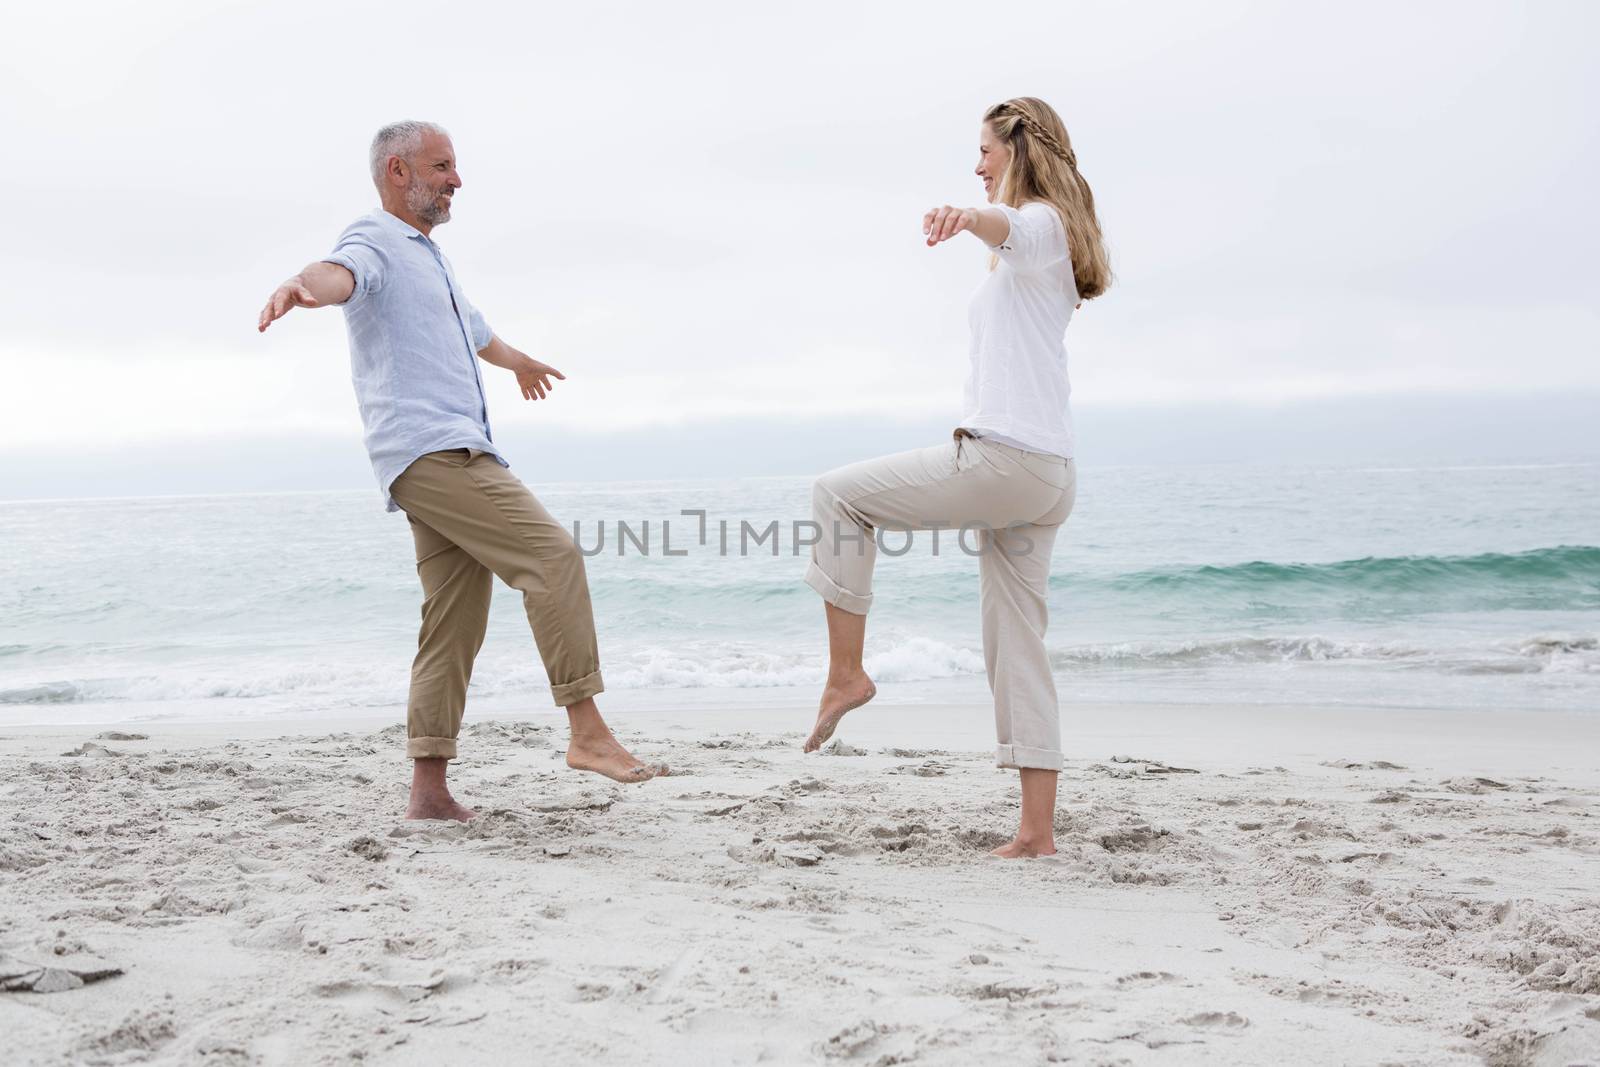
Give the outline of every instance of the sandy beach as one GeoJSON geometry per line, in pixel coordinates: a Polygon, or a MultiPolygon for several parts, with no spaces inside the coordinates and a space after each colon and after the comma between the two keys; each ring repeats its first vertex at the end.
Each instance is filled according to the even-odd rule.
{"type": "Polygon", "coordinates": [[[1600,720],[1578,714],[1158,706],[1071,707],[1054,858],[1008,863],[985,856],[1012,831],[1018,785],[984,750],[987,708],[875,705],[852,714],[824,754],[800,754],[807,711],[618,712],[619,735],[641,755],[671,763],[673,776],[626,789],[563,768],[564,723],[552,715],[470,715],[452,781],[482,817],[468,825],[400,821],[406,780],[401,727],[378,720],[5,728],[1,733],[0,916],[0,1022],[11,1063],[590,1063],[1567,1064],[1600,1062],[1600,720]]]}

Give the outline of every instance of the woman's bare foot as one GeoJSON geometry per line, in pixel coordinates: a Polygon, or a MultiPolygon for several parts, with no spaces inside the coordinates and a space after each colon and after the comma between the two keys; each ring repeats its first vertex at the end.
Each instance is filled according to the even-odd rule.
{"type": "Polygon", "coordinates": [[[838,680],[831,677],[825,687],[821,700],[817,720],[813,730],[804,745],[804,752],[814,752],[830,739],[846,713],[869,702],[876,694],[875,685],[865,671],[859,670],[838,680]]]}
{"type": "Polygon", "coordinates": [[[1056,853],[1054,842],[1054,816],[1059,772],[1055,769],[1024,767],[1019,770],[1022,799],[1020,826],[1012,841],[992,851],[991,855],[1000,858],[1011,859],[1050,856],[1056,853]]]}
{"type": "Polygon", "coordinates": [[[413,795],[410,801],[404,819],[411,820],[443,819],[465,822],[478,816],[475,811],[462,805],[447,794],[442,798],[433,797],[423,798],[413,795]]]}
{"type": "Polygon", "coordinates": [[[1004,859],[1031,858],[1054,855],[1056,851],[1052,840],[1034,841],[1019,836],[1008,843],[992,851],[990,855],[1004,859]]]}

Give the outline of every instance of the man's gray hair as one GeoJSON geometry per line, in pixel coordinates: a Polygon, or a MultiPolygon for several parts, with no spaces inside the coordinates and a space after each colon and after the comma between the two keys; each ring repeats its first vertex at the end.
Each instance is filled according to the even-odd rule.
{"type": "Polygon", "coordinates": [[[445,136],[449,135],[444,128],[432,122],[408,120],[384,125],[374,136],[370,150],[371,177],[381,190],[388,157],[394,155],[407,158],[420,150],[424,133],[430,132],[445,136]]]}

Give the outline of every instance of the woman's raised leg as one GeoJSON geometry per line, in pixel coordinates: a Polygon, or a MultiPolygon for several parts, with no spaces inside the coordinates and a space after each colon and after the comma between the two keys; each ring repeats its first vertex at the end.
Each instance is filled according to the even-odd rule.
{"type": "Polygon", "coordinates": [[[871,701],[877,690],[862,664],[866,619],[872,600],[871,584],[877,551],[876,530],[882,527],[904,530],[951,526],[950,517],[962,511],[957,483],[968,480],[977,460],[960,439],[947,444],[895,454],[842,467],[821,476],[813,486],[813,518],[818,530],[805,580],[824,600],[829,643],[829,669],[815,725],[805,744],[805,751],[814,752],[831,737],[845,713],[871,701]]]}
{"type": "Polygon", "coordinates": [[[829,672],[821,700],[816,724],[804,747],[805,752],[814,752],[830,738],[845,713],[870,701],[876,693],[876,687],[862,666],[866,615],[852,613],[827,602],[825,608],[829,641],[829,672]]]}

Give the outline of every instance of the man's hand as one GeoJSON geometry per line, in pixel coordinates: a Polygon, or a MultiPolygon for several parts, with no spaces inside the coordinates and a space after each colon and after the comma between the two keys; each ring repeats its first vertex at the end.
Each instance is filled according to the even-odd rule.
{"type": "Polygon", "coordinates": [[[298,307],[314,308],[322,306],[307,286],[299,274],[284,283],[274,292],[259,316],[258,325],[258,332],[264,332],[271,323],[286,314],[291,308],[298,307]]]}
{"type": "Polygon", "coordinates": [[[309,265],[281,285],[273,294],[259,316],[258,331],[264,332],[270,323],[283,316],[294,307],[315,308],[342,304],[352,296],[356,279],[349,268],[337,263],[319,261],[309,265]]]}
{"type": "Polygon", "coordinates": [[[564,381],[564,375],[554,368],[525,355],[512,369],[515,374],[523,397],[532,400],[545,398],[553,388],[551,377],[564,381]]]}
{"type": "Polygon", "coordinates": [[[974,230],[978,220],[978,212],[974,209],[959,209],[947,205],[931,209],[925,214],[922,228],[928,247],[932,247],[955,236],[961,232],[974,230]]]}

